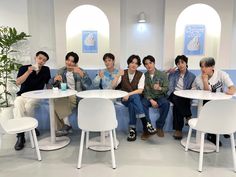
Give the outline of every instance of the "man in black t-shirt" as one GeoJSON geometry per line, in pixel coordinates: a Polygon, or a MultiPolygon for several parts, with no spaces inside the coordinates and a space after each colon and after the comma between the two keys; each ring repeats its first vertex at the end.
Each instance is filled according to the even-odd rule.
{"type": "MultiPolygon", "coordinates": [[[[48,61],[49,57],[47,53],[43,51],[40,51],[36,53],[35,61],[35,65],[25,65],[19,68],[18,75],[17,74],[16,85],[20,85],[20,89],[14,102],[14,111],[13,109],[14,117],[17,118],[28,116],[33,117],[34,113],[34,109],[38,101],[38,100],[34,99],[24,98],[21,95],[22,93],[35,90],[39,90],[44,89],[46,83],[47,85],[50,78],[51,78],[50,73],[49,67],[43,65],[48,61]]],[[[19,150],[23,149],[25,141],[24,133],[20,133],[18,134],[17,135],[17,141],[15,145],[15,150],[19,150]]]]}

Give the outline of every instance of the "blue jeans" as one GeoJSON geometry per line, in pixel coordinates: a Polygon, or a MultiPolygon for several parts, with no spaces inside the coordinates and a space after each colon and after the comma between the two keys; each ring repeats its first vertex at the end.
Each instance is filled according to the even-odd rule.
{"type": "Polygon", "coordinates": [[[137,118],[141,118],[145,117],[145,115],[141,99],[141,96],[139,94],[135,94],[128,97],[130,98],[126,101],[122,101],[122,105],[123,103],[127,108],[128,106],[129,116],[129,126],[133,128],[137,127],[136,126],[137,118]]]}
{"type": "MultiPolygon", "coordinates": [[[[159,97],[161,98],[153,99],[154,100],[158,103],[158,107],[160,115],[159,119],[156,122],[156,128],[163,129],[165,122],[165,121],[167,117],[170,106],[170,104],[166,97],[159,97]]],[[[149,121],[150,122],[151,122],[150,120],[149,111],[149,107],[151,107],[152,106],[150,102],[150,101],[145,98],[142,99],[142,100],[144,111],[146,116],[149,121]]]]}

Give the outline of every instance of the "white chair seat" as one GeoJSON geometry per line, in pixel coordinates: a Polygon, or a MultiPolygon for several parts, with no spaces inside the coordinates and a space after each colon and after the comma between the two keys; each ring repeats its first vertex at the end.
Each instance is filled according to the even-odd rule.
{"type": "Polygon", "coordinates": [[[15,134],[23,132],[26,132],[36,128],[38,125],[38,121],[36,119],[29,117],[22,117],[24,118],[19,118],[11,119],[7,121],[2,123],[2,126],[4,126],[4,130],[9,134],[15,134]]]}
{"type": "Polygon", "coordinates": [[[37,155],[38,160],[41,161],[41,156],[35,131],[35,129],[38,125],[38,121],[35,119],[31,117],[22,117],[20,118],[9,119],[7,120],[0,119],[0,149],[1,147],[2,139],[2,135],[5,134],[14,134],[26,132],[29,132],[31,144],[32,149],[33,148],[35,147],[35,148],[37,155]]]}
{"type": "Polygon", "coordinates": [[[195,128],[198,120],[197,118],[191,118],[188,122],[188,123],[191,128],[195,128]]]}

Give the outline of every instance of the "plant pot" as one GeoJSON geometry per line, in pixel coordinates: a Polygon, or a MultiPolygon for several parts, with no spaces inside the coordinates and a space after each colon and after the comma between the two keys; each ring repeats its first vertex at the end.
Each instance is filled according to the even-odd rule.
{"type": "Polygon", "coordinates": [[[13,113],[13,107],[15,106],[12,105],[8,107],[1,107],[0,110],[0,121],[2,122],[6,120],[13,119],[14,118],[13,113]]]}

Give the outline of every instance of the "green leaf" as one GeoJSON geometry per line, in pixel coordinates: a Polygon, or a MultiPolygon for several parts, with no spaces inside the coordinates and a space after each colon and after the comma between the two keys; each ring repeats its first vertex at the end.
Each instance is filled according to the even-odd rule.
{"type": "Polygon", "coordinates": [[[11,82],[15,84],[15,79],[13,79],[12,74],[19,69],[19,67],[23,65],[14,58],[8,56],[10,56],[9,54],[17,51],[13,49],[13,45],[19,42],[19,41],[26,40],[31,35],[28,35],[24,32],[19,32],[13,27],[0,26],[0,86],[4,90],[0,92],[0,97],[1,101],[0,103],[0,107],[9,105],[8,100],[8,96],[11,96],[11,94],[8,90],[7,83],[11,82]]]}

